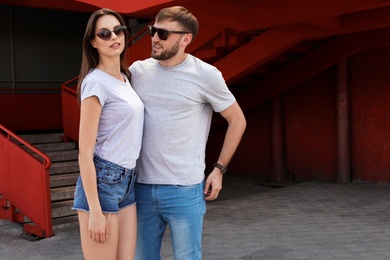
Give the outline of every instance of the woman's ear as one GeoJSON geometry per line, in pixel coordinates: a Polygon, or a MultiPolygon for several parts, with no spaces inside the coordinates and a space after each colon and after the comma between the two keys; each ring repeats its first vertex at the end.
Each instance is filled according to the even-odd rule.
{"type": "Polygon", "coordinates": [[[96,41],[93,39],[90,40],[91,45],[95,48],[97,48],[96,45],[96,41]]]}

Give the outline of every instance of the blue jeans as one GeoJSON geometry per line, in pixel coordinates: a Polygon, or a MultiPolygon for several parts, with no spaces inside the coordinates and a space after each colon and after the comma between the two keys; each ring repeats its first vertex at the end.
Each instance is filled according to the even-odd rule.
{"type": "Polygon", "coordinates": [[[174,255],[176,260],[195,260],[202,259],[202,250],[201,246],[203,218],[206,211],[206,204],[203,192],[204,183],[186,186],[174,185],[165,185],[143,184],[135,183],[135,189],[137,208],[138,232],[137,238],[136,257],[137,260],[161,260],[160,252],[162,241],[165,230],[168,224],[170,230],[174,255]]]}

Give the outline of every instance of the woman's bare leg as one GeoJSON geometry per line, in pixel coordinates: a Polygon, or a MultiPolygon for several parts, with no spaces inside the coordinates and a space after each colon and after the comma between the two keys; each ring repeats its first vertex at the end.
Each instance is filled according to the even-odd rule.
{"type": "Polygon", "coordinates": [[[94,260],[101,259],[108,260],[110,259],[115,260],[117,256],[118,240],[118,214],[104,214],[108,220],[109,228],[109,233],[107,241],[104,243],[100,243],[93,240],[89,235],[88,225],[89,221],[89,212],[78,211],[78,215],[80,230],[81,243],[84,259],[89,260],[89,259],[94,260]]]}
{"type": "Polygon", "coordinates": [[[136,205],[134,204],[123,209],[119,211],[119,236],[117,256],[117,260],[124,260],[126,259],[133,260],[135,255],[136,242],[137,232],[137,222],[136,209],[136,205]]]}

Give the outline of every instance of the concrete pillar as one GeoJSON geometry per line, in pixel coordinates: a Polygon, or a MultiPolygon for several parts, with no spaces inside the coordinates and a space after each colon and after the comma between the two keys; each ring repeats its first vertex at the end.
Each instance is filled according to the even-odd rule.
{"type": "Polygon", "coordinates": [[[351,181],[350,172],[350,135],[349,112],[349,99],[348,76],[348,63],[346,59],[338,64],[337,69],[337,156],[336,160],[337,182],[340,183],[348,183],[351,181]]]}
{"type": "Polygon", "coordinates": [[[287,174],[287,170],[285,164],[284,136],[283,126],[283,114],[282,101],[280,95],[274,97],[272,103],[273,107],[272,112],[273,110],[272,121],[272,133],[273,169],[270,180],[272,182],[281,182],[286,181],[285,178],[287,174]]]}

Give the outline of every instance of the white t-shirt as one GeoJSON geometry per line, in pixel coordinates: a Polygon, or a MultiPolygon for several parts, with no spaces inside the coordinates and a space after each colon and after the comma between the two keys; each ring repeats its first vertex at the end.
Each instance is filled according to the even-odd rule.
{"type": "Polygon", "coordinates": [[[104,159],[117,164],[128,169],[134,168],[140,152],[142,139],[144,112],[144,107],[142,102],[131,86],[125,75],[126,82],[121,81],[98,69],[93,69],[85,78],[82,84],[81,101],[92,96],[97,96],[102,107],[102,111],[100,116],[96,142],[95,147],[95,154],[104,159]]]}
{"type": "Polygon", "coordinates": [[[205,149],[210,127],[213,111],[220,112],[232,105],[236,100],[227,87],[221,73],[214,67],[189,54],[186,59],[179,65],[171,67],[164,67],[159,65],[158,61],[152,58],[142,61],[135,62],[130,68],[132,75],[132,85],[144,104],[145,108],[145,119],[143,140],[140,157],[137,166],[137,183],[155,184],[190,185],[201,183],[204,179],[205,161],[205,149]]]}

